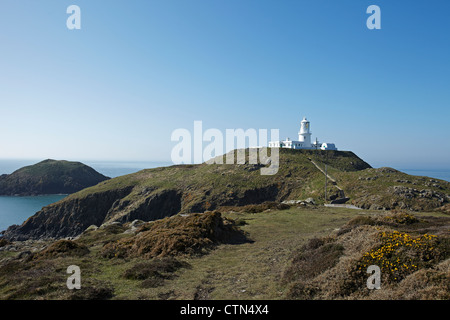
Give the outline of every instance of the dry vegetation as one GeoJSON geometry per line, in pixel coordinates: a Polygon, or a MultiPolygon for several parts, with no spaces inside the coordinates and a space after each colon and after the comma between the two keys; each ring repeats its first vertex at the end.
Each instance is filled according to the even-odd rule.
{"type": "Polygon", "coordinates": [[[147,258],[173,256],[181,254],[196,254],[203,253],[218,243],[237,242],[245,241],[245,235],[234,226],[233,221],[222,218],[219,212],[215,211],[201,214],[191,214],[186,216],[180,215],[151,222],[144,225],[139,228],[136,235],[130,238],[120,240],[108,243],[104,246],[101,252],[102,256],[106,258],[123,258],[136,257],[147,258]]]}
{"type": "Polygon", "coordinates": [[[331,236],[311,240],[295,253],[290,265],[283,274],[283,281],[291,286],[286,297],[293,299],[450,299],[450,266],[449,262],[450,242],[448,226],[449,219],[429,217],[419,218],[405,212],[398,212],[393,214],[371,216],[359,216],[351,220],[331,236]],[[371,265],[378,265],[381,270],[381,290],[371,290],[367,288],[366,283],[368,277],[367,268],[371,265]],[[429,234],[425,231],[433,231],[437,234],[429,234]]]}
{"type": "MultiPolygon", "coordinates": [[[[401,211],[362,211],[340,208],[326,208],[317,206],[297,207],[278,206],[272,202],[260,205],[230,208],[201,214],[178,215],[149,223],[142,223],[135,229],[130,229],[130,224],[114,224],[97,229],[91,228],[76,239],[55,241],[34,252],[1,250],[0,255],[0,299],[312,299],[450,299],[449,217],[441,213],[426,214],[401,211]],[[80,266],[82,273],[82,290],[68,290],[66,267],[73,264],[80,266]],[[366,267],[372,264],[379,265],[382,273],[381,290],[368,290],[366,267]]],[[[17,244],[3,243],[4,249],[17,244]]]]}
{"type": "MultiPolygon", "coordinates": [[[[450,182],[407,175],[391,168],[374,169],[351,152],[330,152],[281,149],[280,154],[280,170],[276,176],[265,176],[260,174],[258,165],[192,165],[150,169],[109,180],[71,195],[64,200],[45,208],[22,225],[8,230],[0,241],[0,299],[306,299],[449,299],[450,284],[449,240],[450,182]],[[312,161],[321,167],[328,163],[328,170],[353,204],[366,210],[323,207],[325,180],[312,161]],[[82,290],[70,290],[66,287],[67,269],[71,265],[78,265],[82,271],[82,290]],[[382,269],[381,290],[367,290],[367,266],[376,264],[382,269]],[[293,205],[282,204],[284,200],[310,198],[315,200],[293,205]],[[77,237],[58,241],[46,241],[47,237],[77,237]]],[[[336,197],[336,185],[329,183],[327,193],[336,197]]]]}
{"type": "MultiPolygon", "coordinates": [[[[138,281],[137,287],[146,289],[162,286],[165,280],[173,279],[177,270],[191,267],[188,263],[174,256],[200,256],[208,252],[220,243],[241,243],[247,240],[244,233],[235,226],[232,220],[222,218],[220,212],[208,212],[201,214],[181,215],[143,224],[134,232],[126,233],[127,227],[116,223],[99,229],[89,229],[76,240],[59,240],[51,243],[43,250],[35,252],[24,251],[13,258],[4,258],[0,266],[0,298],[5,299],[108,299],[113,297],[114,289],[110,281],[89,276],[99,272],[98,267],[103,261],[107,268],[113,266],[115,278],[138,281]],[[65,268],[72,264],[79,265],[83,272],[83,290],[69,291],[65,286],[66,275],[65,268]]],[[[11,244],[5,241],[4,245],[11,244]]]]}
{"type": "Polygon", "coordinates": [[[188,268],[191,266],[187,263],[179,260],[173,257],[164,257],[162,258],[155,258],[148,261],[138,263],[133,266],[125,271],[123,275],[126,279],[138,280],[142,280],[140,287],[144,288],[152,288],[164,285],[164,279],[172,279],[175,277],[174,272],[182,268],[188,268]]]}
{"type": "Polygon", "coordinates": [[[89,249],[84,245],[73,241],[67,240],[58,240],[50,245],[45,249],[31,256],[31,259],[36,260],[41,260],[52,259],[57,257],[70,256],[80,257],[85,255],[89,253],[89,249]]]}

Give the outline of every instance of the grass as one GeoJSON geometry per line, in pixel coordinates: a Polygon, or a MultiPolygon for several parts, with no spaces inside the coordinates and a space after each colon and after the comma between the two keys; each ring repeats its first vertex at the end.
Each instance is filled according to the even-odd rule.
{"type": "MultiPolygon", "coordinates": [[[[323,176],[308,159],[325,159],[325,152],[319,151],[281,149],[280,154],[280,170],[276,176],[261,176],[259,167],[255,170],[253,165],[245,164],[241,165],[227,164],[219,165],[215,164],[181,165],[142,170],[136,173],[122,176],[102,182],[95,186],[80,191],[65,198],[64,202],[83,199],[92,195],[117,190],[131,190],[121,200],[128,204],[121,210],[123,215],[133,210],[140,201],[144,198],[165,190],[181,190],[183,194],[182,201],[183,205],[182,212],[202,212],[206,210],[214,210],[220,205],[227,205],[227,202],[235,205],[249,197],[245,192],[273,187],[278,189],[273,195],[268,195],[265,200],[278,200],[282,197],[288,197],[292,199],[305,199],[313,196],[318,202],[322,201],[323,181],[323,176]],[[292,179],[284,179],[288,176],[292,179]],[[291,182],[286,184],[286,180],[291,182]],[[197,210],[200,206],[202,210],[197,210]]],[[[354,170],[358,168],[370,167],[351,152],[340,151],[330,152],[327,160],[329,164],[333,164],[340,170],[354,170]]]]}
{"type": "MultiPolygon", "coordinates": [[[[250,165],[189,165],[150,169],[106,181],[72,195],[54,206],[70,203],[79,204],[89,198],[106,199],[109,191],[115,192],[103,207],[92,209],[88,214],[98,214],[107,219],[119,218],[139,209],[147,200],[164,196],[165,191],[178,190],[181,214],[147,223],[130,233],[127,225],[116,224],[84,232],[77,240],[60,240],[35,253],[0,251],[0,299],[240,299],[296,299],[447,298],[449,292],[444,281],[449,278],[449,221],[448,210],[414,213],[403,211],[357,210],[316,206],[295,207],[280,204],[281,200],[314,198],[317,204],[323,204],[324,175],[310,162],[311,158],[322,167],[327,163],[329,172],[355,204],[367,207],[411,207],[435,209],[440,206],[440,197],[449,197],[450,183],[422,177],[412,177],[389,168],[373,169],[352,153],[302,151],[282,149],[280,171],[276,176],[261,176],[257,167],[250,165]],[[364,285],[366,265],[380,262],[383,274],[383,291],[368,292],[364,285]],[[82,290],[70,291],[65,287],[66,269],[69,265],[79,265],[82,271],[82,290]]],[[[76,219],[76,216],[62,216],[61,219],[76,219]]],[[[0,247],[9,247],[10,243],[2,242],[0,247]]],[[[156,211],[168,213],[161,206],[156,211]]],[[[161,201],[170,204],[174,201],[161,201]]]]}
{"type": "Polygon", "coordinates": [[[14,239],[30,236],[38,237],[42,231],[41,223],[44,219],[48,227],[45,236],[54,237],[76,236],[91,224],[99,225],[114,221],[131,221],[135,219],[149,221],[180,213],[194,213],[217,210],[224,206],[234,206],[257,205],[267,201],[278,202],[311,198],[318,204],[322,204],[338,196],[340,186],[353,204],[366,209],[383,209],[404,208],[419,211],[430,211],[443,207],[450,202],[450,183],[421,177],[413,177],[389,168],[374,169],[351,152],[337,151],[305,150],[281,149],[280,154],[280,165],[278,173],[272,176],[260,175],[260,166],[252,164],[213,164],[181,165],[143,170],[135,173],[108,180],[69,196],[59,202],[44,208],[36,215],[30,218],[21,226],[7,232],[4,236],[14,239]],[[330,182],[327,186],[328,199],[324,199],[325,183],[324,174],[316,168],[312,161],[322,168],[328,163],[328,172],[337,180],[337,187],[330,182]]]}
{"type": "MultiPolygon", "coordinates": [[[[361,262],[368,263],[365,253],[374,253],[387,244],[380,236],[383,231],[387,235],[398,233],[403,236],[408,233],[406,244],[418,238],[425,244],[430,234],[437,235],[429,240],[440,239],[440,253],[448,251],[448,216],[441,213],[424,213],[418,214],[357,210],[316,206],[282,209],[269,205],[259,207],[250,206],[240,211],[229,210],[221,213],[223,221],[240,220],[239,227],[245,234],[248,241],[218,243],[207,251],[199,253],[182,251],[161,256],[147,254],[149,251],[112,258],[103,256],[104,249],[110,244],[131,241],[137,246],[129,253],[137,253],[138,244],[135,240],[149,236],[151,231],[165,232],[163,227],[171,226],[172,230],[184,230],[179,221],[190,217],[177,216],[145,225],[136,233],[122,233],[127,227],[113,226],[87,232],[74,242],[56,242],[27,260],[10,259],[7,263],[0,263],[0,299],[207,299],[251,300],[256,299],[339,299],[343,296],[354,299],[376,297],[381,292],[368,293],[364,286],[365,274],[352,274],[347,271],[356,269],[361,262]],[[82,290],[70,291],[65,287],[66,267],[73,264],[80,266],[82,273],[82,290]]],[[[389,277],[382,281],[383,293],[390,298],[399,294],[403,297],[410,297],[413,291],[416,298],[433,297],[434,288],[438,298],[445,297],[445,256],[438,257],[431,252],[432,259],[412,272],[404,275],[397,281],[389,277]]],[[[191,215],[191,222],[183,226],[189,229],[194,229],[214,220],[208,220],[208,214],[204,214],[205,222],[199,216],[191,215]]],[[[162,239],[174,242],[178,233],[161,234],[162,239]]],[[[409,256],[406,251],[392,251],[391,261],[396,260],[399,254],[409,256]]],[[[217,217],[217,213],[211,212],[209,218],[217,217]]],[[[0,252],[0,259],[8,257],[0,252]]]]}
{"type": "Polygon", "coordinates": [[[32,165],[21,168],[9,175],[0,178],[0,193],[8,195],[25,195],[63,193],[72,193],[80,190],[88,186],[92,186],[109,178],[104,176],[93,169],[79,162],[73,162],[62,160],[54,160],[48,159],[32,165]]]}
{"type": "MultiPolygon", "coordinates": [[[[443,181],[434,184],[422,177],[414,177],[389,168],[374,169],[351,152],[339,151],[300,150],[280,149],[280,171],[274,176],[261,176],[258,168],[248,164],[239,165],[215,164],[181,165],[143,170],[139,172],[109,180],[70,196],[65,200],[78,199],[97,193],[120,189],[133,188],[122,200],[129,204],[122,211],[126,213],[133,210],[136,204],[145,196],[150,196],[164,190],[182,190],[182,212],[194,212],[217,209],[219,205],[236,205],[242,199],[249,199],[245,192],[272,187],[278,188],[271,199],[268,194],[265,200],[304,199],[312,196],[318,204],[325,202],[323,197],[325,180],[323,174],[311,163],[310,159],[315,161],[322,169],[328,163],[328,172],[336,179],[338,184],[356,204],[368,206],[374,204],[379,207],[393,208],[397,206],[413,206],[414,201],[418,202],[417,208],[429,207],[429,209],[439,206],[439,202],[429,198],[408,201],[403,199],[401,195],[394,197],[391,189],[396,186],[413,186],[419,190],[427,188],[435,192],[450,194],[450,184],[443,181]]],[[[337,189],[329,182],[328,195],[336,193],[337,189]]]]}
{"type": "Polygon", "coordinates": [[[431,211],[437,208],[441,207],[450,202],[450,182],[433,178],[409,175],[391,168],[370,168],[364,170],[353,172],[335,171],[334,175],[337,179],[337,184],[345,190],[346,195],[350,197],[353,204],[366,209],[370,208],[401,209],[407,209],[417,211],[431,211]]]}
{"type": "Polygon", "coordinates": [[[304,243],[308,238],[328,232],[332,230],[354,215],[354,211],[346,209],[330,210],[323,208],[312,210],[292,208],[288,210],[255,213],[231,213],[225,216],[234,219],[238,218],[246,221],[245,225],[241,227],[249,236],[252,242],[236,245],[228,244],[222,245],[207,255],[200,257],[189,257],[186,261],[191,265],[191,269],[181,271],[179,276],[162,287],[147,293],[149,298],[155,299],[167,292],[174,292],[177,299],[192,299],[198,296],[198,291],[209,292],[205,298],[212,299],[279,299],[284,297],[286,288],[280,283],[280,275],[290,258],[291,252],[304,243]]]}

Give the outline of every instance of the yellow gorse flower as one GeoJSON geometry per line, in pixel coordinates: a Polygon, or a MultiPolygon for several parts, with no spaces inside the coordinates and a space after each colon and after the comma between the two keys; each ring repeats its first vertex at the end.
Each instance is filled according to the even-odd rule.
{"type": "Polygon", "coordinates": [[[426,234],[420,236],[414,237],[407,233],[401,233],[397,231],[388,232],[384,231],[379,234],[382,241],[382,245],[368,252],[364,253],[360,261],[359,270],[363,267],[373,264],[379,265],[382,271],[386,272],[395,280],[400,280],[408,274],[418,269],[418,265],[415,262],[420,255],[429,256],[435,248],[435,241],[438,236],[426,234]],[[406,249],[413,258],[404,255],[406,249]]]}

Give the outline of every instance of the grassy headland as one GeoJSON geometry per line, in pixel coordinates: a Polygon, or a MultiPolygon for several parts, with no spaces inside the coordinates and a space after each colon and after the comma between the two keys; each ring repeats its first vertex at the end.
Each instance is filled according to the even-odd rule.
{"type": "Polygon", "coordinates": [[[21,226],[16,226],[5,232],[5,237],[17,240],[77,236],[91,225],[98,225],[117,221],[123,223],[137,219],[150,221],[181,213],[203,212],[207,210],[215,210],[225,206],[240,206],[268,201],[280,201],[313,198],[318,205],[342,196],[342,192],[350,199],[350,203],[363,208],[382,209],[400,208],[421,211],[443,207],[450,202],[450,183],[439,180],[411,176],[389,168],[374,169],[351,152],[341,151],[301,150],[281,149],[279,170],[276,175],[260,175],[261,164],[215,164],[181,165],[143,170],[136,173],[108,180],[73,194],[61,201],[44,208],[21,226]],[[325,199],[325,179],[321,169],[326,163],[330,178],[327,185],[327,199],[325,199]]]}
{"type": "Polygon", "coordinates": [[[105,181],[71,195],[59,202],[45,208],[19,226],[10,227],[0,243],[0,299],[321,299],[449,299],[449,221],[450,183],[432,178],[411,176],[390,168],[374,169],[351,152],[335,151],[331,152],[281,149],[280,154],[280,169],[274,177],[260,175],[261,165],[252,164],[232,165],[199,164],[150,169],[105,181]],[[366,286],[366,267],[372,264],[379,265],[382,273],[382,290],[369,290],[366,286]],[[76,265],[82,269],[82,289],[73,291],[66,288],[66,267],[76,265]],[[331,199],[342,196],[343,191],[349,202],[365,210],[322,206],[331,199]],[[326,199],[323,169],[326,163],[329,174],[326,199]],[[287,202],[309,198],[313,200],[287,202]]]}

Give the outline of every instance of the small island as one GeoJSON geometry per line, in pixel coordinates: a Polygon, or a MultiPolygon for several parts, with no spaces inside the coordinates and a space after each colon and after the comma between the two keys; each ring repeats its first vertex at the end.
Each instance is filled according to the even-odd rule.
{"type": "Polygon", "coordinates": [[[27,166],[17,170],[11,174],[6,174],[0,175],[0,195],[7,196],[30,196],[50,194],[71,194],[109,179],[92,168],[82,163],[62,160],[57,160],[47,159],[31,166],[27,166]]]}

